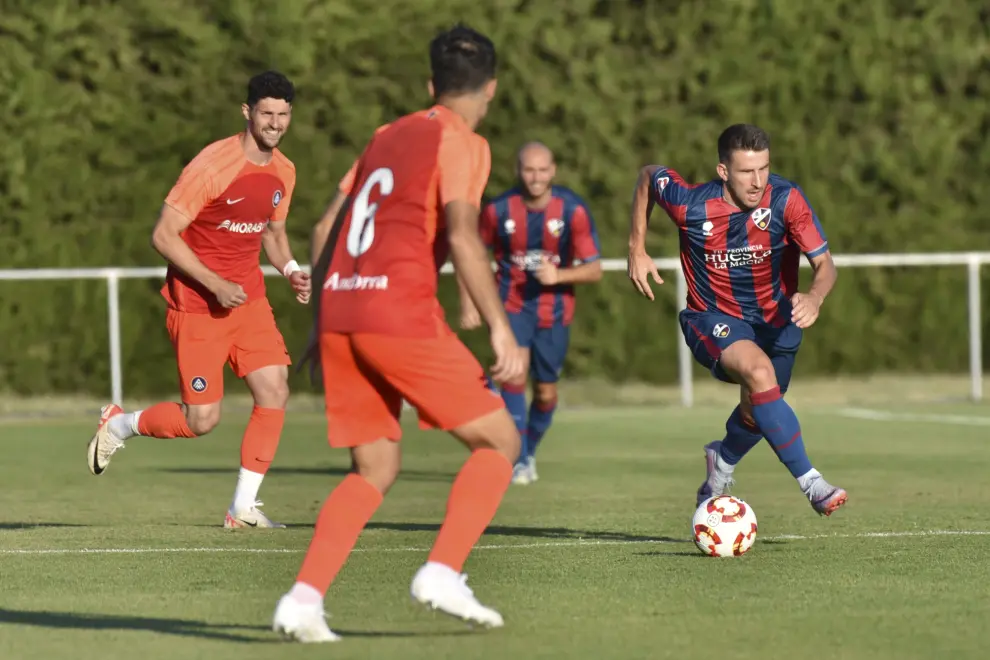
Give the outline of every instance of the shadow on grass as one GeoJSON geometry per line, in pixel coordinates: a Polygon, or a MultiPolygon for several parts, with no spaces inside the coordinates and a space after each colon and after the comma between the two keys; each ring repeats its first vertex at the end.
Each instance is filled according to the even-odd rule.
{"type": "MultiPolygon", "coordinates": [[[[280,474],[286,475],[323,476],[345,476],[351,472],[350,468],[338,466],[310,467],[299,467],[273,466],[268,470],[267,475],[280,474]]],[[[452,483],[456,475],[454,472],[445,472],[403,469],[399,476],[399,481],[431,481],[452,483]]],[[[202,467],[172,467],[170,468],[158,468],[157,471],[179,474],[202,475],[227,475],[236,476],[238,468],[202,467]]]]}
{"type": "MultiPolygon", "coordinates": [[[[273,632],[269,626],[221,624],[185,619],[97,614],[81,614],[65,612],[21,611],[0,608],[0,624],[19,625],[64,630],[131,630],[238,643],[279,643],[283,640],[273,632]]],[[[333,628],[335,632],[345,637],[364,638],[397,638],[454,636],[479,634],[471,629],[448,631],[404,631],[346,630],[333,628]]]]}

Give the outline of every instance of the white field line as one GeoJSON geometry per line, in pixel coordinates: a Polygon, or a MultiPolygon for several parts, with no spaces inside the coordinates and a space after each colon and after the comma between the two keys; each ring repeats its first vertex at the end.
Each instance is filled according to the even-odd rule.
{"type": "MultiPolygon", "coordinates": [[[[30,556],[53,555],[122,554],[165,554],[188,553],[215,554],[301,554],[304,549],[268,548],[192,547],[173,547],[169,548],[80,548],[0,549],[0,555],[26,555],[30,556]]],[[[914,531],[867,532],[850,534],[786,535],[760,537],[757,542],[778,541],[796,541],[842,539],[889,538],[910,538],[952,536],[990,536],[990,530],[926,530],[914,531]]],[[[691,543],[689,538],[681,541],[654,539],[579,539],[540,543],[504,544],[489,544],[476,546],[474,550],[502,550],[631,545],[637,544],[652,545],[691,543]]],[[[355,553],[424,553],[430,550],[426,547],[397,547],[393,548],[356,548],[355,553]]]]}
{"type": "Polygon", "coordinates": [[[923,414],[897,413],[878,410],[854,408],[843,408],[837,411],[840,416],[851,418],[882,422],[923,423],[951,424],[973,426],[990,426],[990,417],[946,414],[923,414]]]}

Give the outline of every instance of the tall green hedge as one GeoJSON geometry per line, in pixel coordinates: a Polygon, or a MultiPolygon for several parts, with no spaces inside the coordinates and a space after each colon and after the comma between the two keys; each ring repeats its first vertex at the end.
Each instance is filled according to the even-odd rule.
{"type": "MultiPolygon", "coordinates": [[[[427,44],[435,30],[462,19],[490,33],[500,50],[500,92],[482,128],[494,151],[490,195],[511,184],[514,152],[524,140],[542,139],[558,152],[561,181],[586,197],[596,216],[605,256],[624,256],[629,196],[639,165],[660,161],[697,180],[713,175],[716,135],[726,124],[745,120],[765,126],[773,134],[775,170],[802,183],[838,253],[989,249],[984,181],[990,168],[990,14],[981,0],[900,0],[791,2],[787,0],[571,0],[561,3],[514,0],[364,0],[262,3],[245,0],[7,0],[0,28],[2,107],[0,114],[0,268],[161,265],[147,240],[161,202],[182,167],[206,143],[241,129],[239,107],[247,77],[266,67],[280,68],[297,82],[298,98],[284,151],[297,164],[298,182],[289,225],[297,255],[303,255],[308,233],[341,176],[377,125],[426,104],[427,44]]],[[[807,337],[800,368],[804,373],[964,369],[966,362],[965,278],[962,269],[845,269],[819,324],[807,337]]],[[[0,283],[0,388],[22,393],[107,391],[105,286],[98,282],[0,283]]],[[[661,382],[675,378],[676,326],[672,277],[654,305],[634,295],[623,273],[580,291],[568,374],[661,382]]],[[[176,385],[157,282],[132,281],[122,284],[125,376],[129,395],[171,392],[176,385]]],[[[308,331],[309,313],[294,304],[283,282],[270,280],[273,303],[290,346],[301,347],[308,331]]],[[[672,256],[677,248],[673,227],[658,215],[650,241],[655,256],[672,256]]],[[[484,333],[473,333],[468,340],[484,354],[484,333]]]]}

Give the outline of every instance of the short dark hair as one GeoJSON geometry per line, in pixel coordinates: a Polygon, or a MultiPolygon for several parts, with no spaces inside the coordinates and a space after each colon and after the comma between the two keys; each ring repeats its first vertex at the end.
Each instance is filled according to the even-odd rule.
{"type": "Polygon", "coordinates": [[[735,124],[725,129],[718,138],[718,152],[719,162],[723,164],[729,164],[733,151],[762,151],[770,149],[770,136],[762,129],[752,124],[735,124]]]}
{"type": "Polygon", "coordinates": [[[430,65],[435,95],[470,93],[480,90],[486,83],[495,77],[496,65],[496,54],[494,45],[488,37],[462,24],[458,25],[437,35],[430,43],[430,65]]]}
{"type": "Polygon", "coordinates": [[[280,99],[292,104],[295,91],[292,82],[284,75],[274,70],[270,70],[253,76],[249,81],[247,87],[247,105],[253,106],[262,99],[267,98],[280,99]]]}

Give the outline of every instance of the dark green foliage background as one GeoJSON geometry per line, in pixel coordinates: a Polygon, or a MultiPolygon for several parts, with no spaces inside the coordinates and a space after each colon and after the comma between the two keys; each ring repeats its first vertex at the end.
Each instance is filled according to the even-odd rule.
{"type": "MultiPolygon", "coordinates": [[[[304,255],[309,232],[342,175],[376,126],[428,103],[426,45],[435,30],[462,19],[490,33],[500,50],[500,94],[482,128],[494,151],[490,195],[511,184],[514,150],[526,139],[541,139],[557,151],[562,182],[586,197],[595,213],[606,257],[624,256],[628,200],[638,167],[650,161],[671,164],[692,180],[712,175],[716,134],[727,124],[745,120],[763,125],[773,134],[775,171],[799,181],[817,209],[836,253],[985,250],[990,243],[982,198],[990,162],[990,11],[981,0],[923,1],[656,0],[652,1],[380,0],[251,2],[246,0],[6,0],[0,28],[2,102],[0,154],[0,268],[161,265],[147,240],[162,200],[184,164],[206,143],[241,129],[239,106],[247,77],[264,68],[277,67],[295,80],[299,94],[284,151],[297,165],[298,181],[289,225],[297,255],[304,255]]],[[[800,368],[803,373],[962,370],[967,360],[964,269],[845,269],[818,326],[808,334],[800,368]]],[[[0,283],[0,388],[23,394],[107,391],[106,286],[92,282],[0,283]]],[[[664,382],[675,379],[677,344],[673,276],[652,306],[634,295],[623,273],[581,291],[567,375],[664,382]]],[[[156,281],[122,283],[124,364],[128,395],[174,392],[174,368],[156,281]]],[[[296,306],[283,281],[269,280],[272,302],[291,348],[300,349],[308,332],[309,312],[296,306]]],[[[654,256],[674,256],[673,227],[658,217],[650,242],[654,256]]],[[[484,354],[484,333],[474,333],[468,340],[484,354]]]]}

